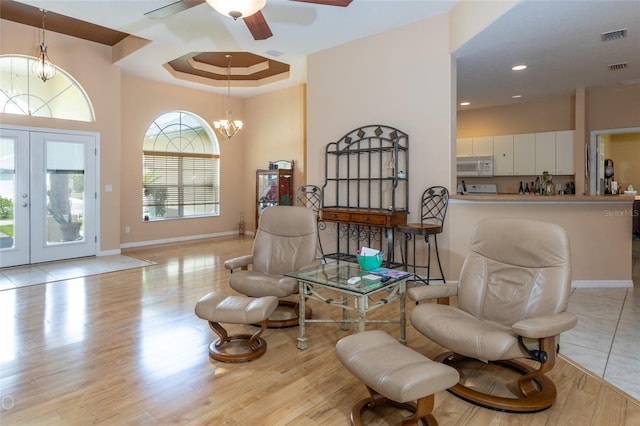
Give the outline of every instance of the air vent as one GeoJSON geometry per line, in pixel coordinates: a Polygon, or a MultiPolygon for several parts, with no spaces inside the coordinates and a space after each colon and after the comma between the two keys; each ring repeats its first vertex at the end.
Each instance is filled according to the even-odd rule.
{"type": "Polygon", "coordinates": [[[628,63],[624,62],[626,63],[622,63],[612,64],[608,65],[609,72],[610,71],[617,71],[626,69],[628,67],[628,63]]]}
{"type": "Polygon", "coordinates": [[[627,37],[627,33],[628,29],[624,28],[625,29],[622,29],[601,33],[601,41],[608,41],[615,40],[627,37]]]}

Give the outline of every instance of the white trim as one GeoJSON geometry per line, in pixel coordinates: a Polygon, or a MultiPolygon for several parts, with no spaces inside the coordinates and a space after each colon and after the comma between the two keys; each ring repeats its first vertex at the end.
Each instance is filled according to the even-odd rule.
{"type": "Polygon", "coordinates": [[[119,249],[113,249],[111,250],[106,250],[97,252],[96,256],[102,256],[119,255],[121,254],[121,250],[119,249]]]}
{"type": "Polygon", "coordinates": [[[572,280],[571,288],[633,288],[633,280],[572,280]]]}
{"type": "Polygon", "coordinates": [[[227,236],[238,235],[238,230],[228,231],[218,233],[197,235],[192,236],[169,238],[156,240],[152,240],[136,242],[121,244],[120,247],[121,249],[165,244],[170,243],[189,241],[209,238],[227,236]]]}

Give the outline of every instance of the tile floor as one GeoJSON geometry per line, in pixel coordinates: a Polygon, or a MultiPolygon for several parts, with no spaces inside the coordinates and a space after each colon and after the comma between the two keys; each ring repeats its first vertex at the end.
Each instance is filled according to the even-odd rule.
{"type": "Polygon", "coordinates": [[[122,255],[111,255],[105,256],[81,258],[69,260],[6,268],[0,268],[0,291],[38,284],[63,280],[133,268],[151,265],[154,263],[122,255]]]}
{"type": "MultiPolygon", "coordinates": [[[[633,270],[634,288],[588,289],[574,289],[570,295],[569,310],[577,315],[579,320],[576,328],[562,335],[561,350],[563,354],[636,398],[640,400],[640,327],[640,259],[634,259],[633,270]]],[[[152,263],[125,256],[116,255],[72,260],[20,267],[0,269],[0,291],[31,285],[149,265],[152,263]]]]}

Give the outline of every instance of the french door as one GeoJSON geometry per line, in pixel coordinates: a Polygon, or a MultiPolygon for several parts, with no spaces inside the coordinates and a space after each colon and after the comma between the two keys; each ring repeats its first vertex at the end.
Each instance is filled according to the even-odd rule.
{"type": "Polygon", "coordinates": [[[97,135],[85,133],[63,133],[5,128],[0,128],[0,267],[19,265],[94,255],[96,254],[96,146],[97,135]]]}

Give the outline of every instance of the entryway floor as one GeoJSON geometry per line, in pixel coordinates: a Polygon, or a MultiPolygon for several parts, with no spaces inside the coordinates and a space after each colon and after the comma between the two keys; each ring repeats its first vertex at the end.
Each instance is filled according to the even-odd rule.
{"type": "Polygon", "coordinates": [[[64,280],[134,268],[151,265],[154,263],[122,255],[111,255],[107,256],[96,256],[21,266],[0,268],[0,291],[64,280]]]}

